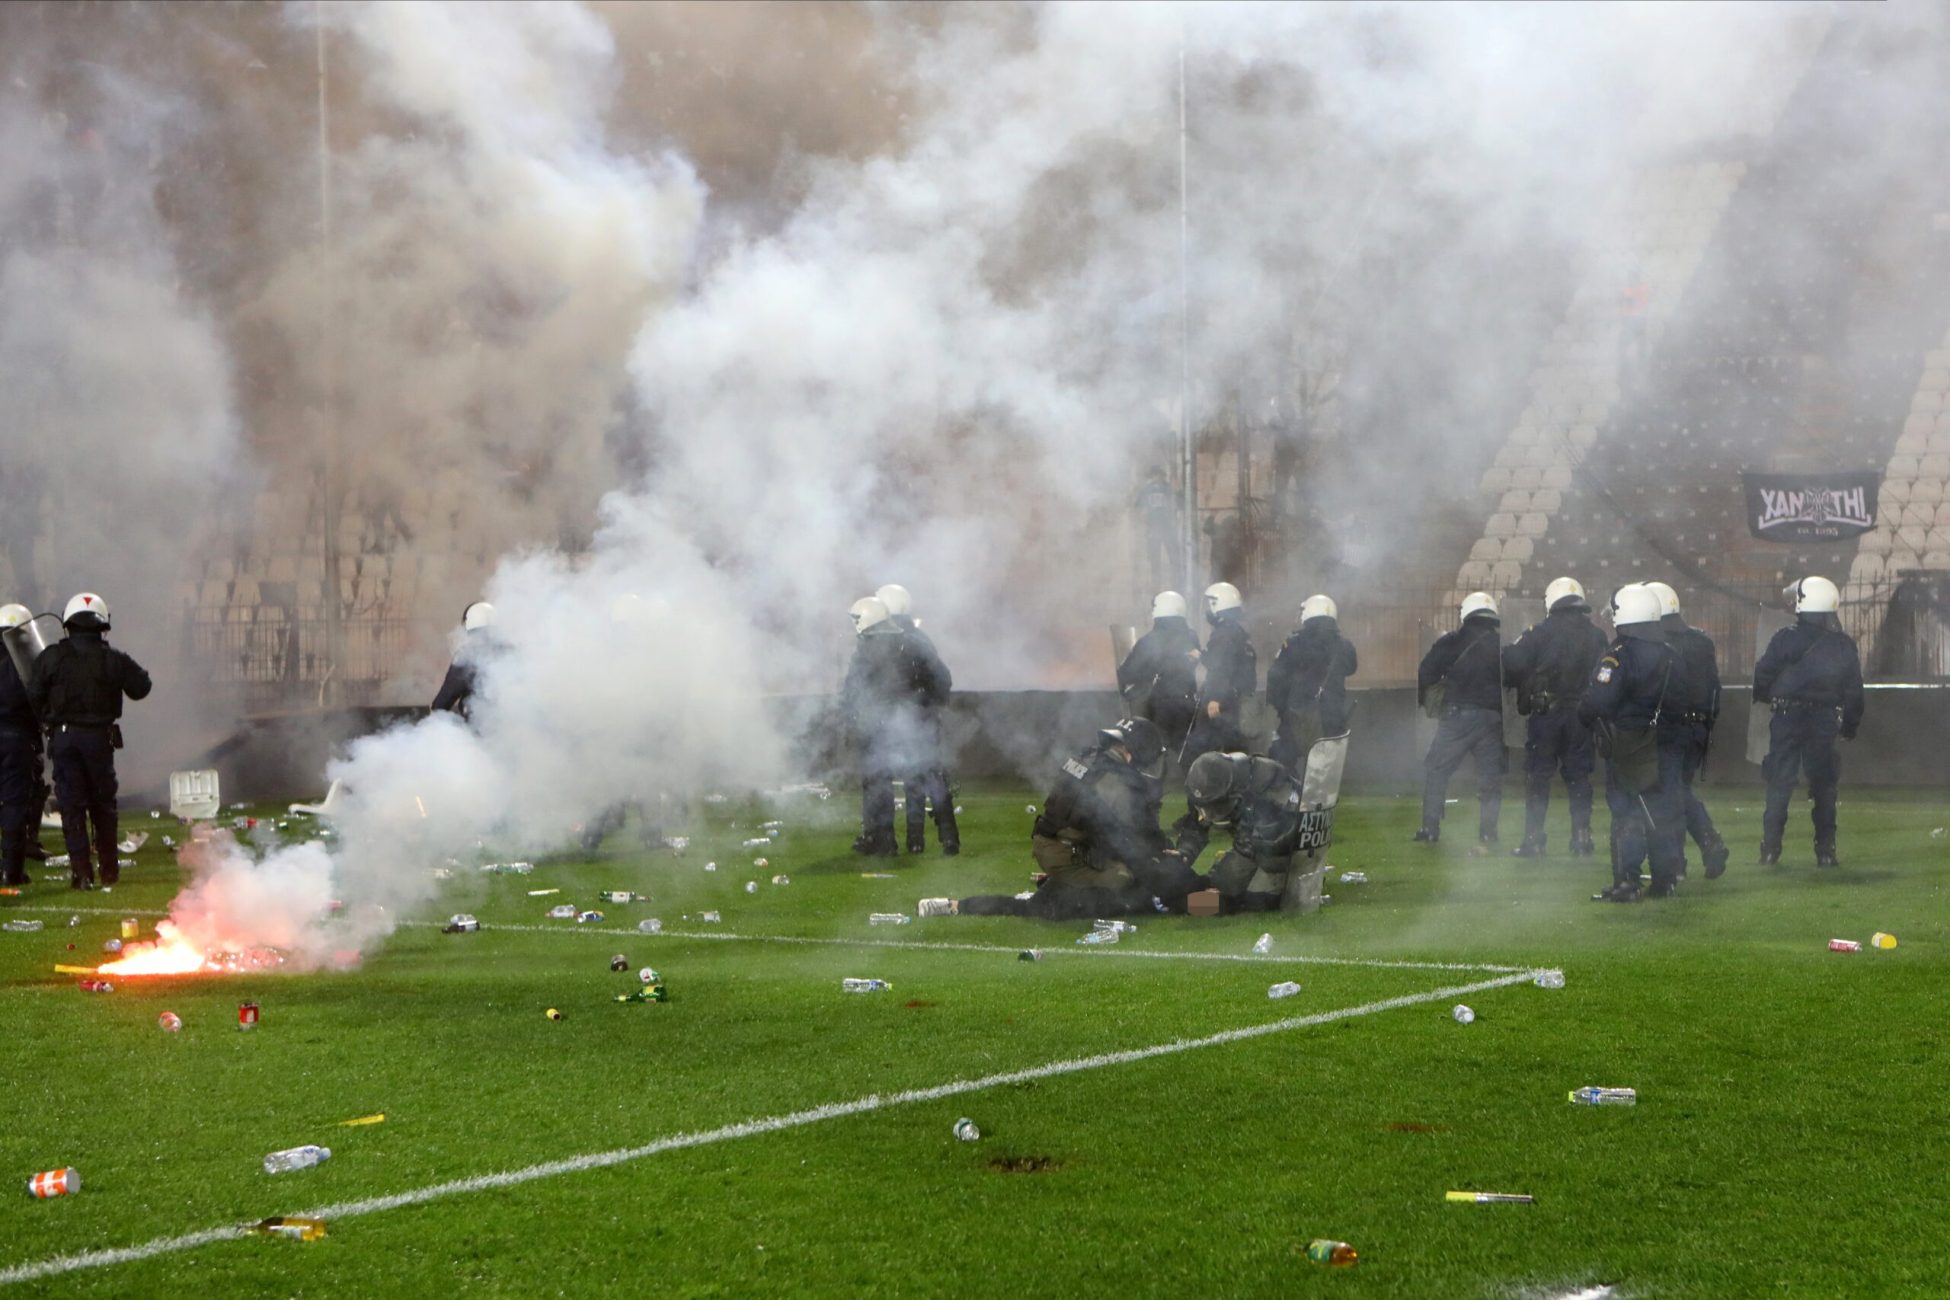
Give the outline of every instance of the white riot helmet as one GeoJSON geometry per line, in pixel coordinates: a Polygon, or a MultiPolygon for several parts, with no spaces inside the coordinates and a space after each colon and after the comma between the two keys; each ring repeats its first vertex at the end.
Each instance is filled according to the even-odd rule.
{"type": "Polygon", "coordinates": [[[1678,616],[1681,612],[1681,606],[1676,590],[1665,582],[1655,580],[1643,584],[1658,600],[1661,617],[1678,616]]]}
{"type": "Polygon", "coordinates": [[[1795,613],[1836,613],[1839,605],[1839,590],[1831,580],[1820,576],[1808,576],[1789,586],[1783,594],[1792,600],[1795,613]]]}
{"type": "Polygon", "coordinates": [[[888,621],[891,615],[886,603],[876,596],[860,598],[850,607],[850,613],[856,634],[864,634],[870,629],[888,621]]]}
{"type": "Polygon", "coordinates": [[[1585,589],[1579,581],[1569,576],[1562,576],[1549,583],[1546,589],[1545,600],[1547,610],[1555,609],[1560,601],[1573,597],[1582,605],[1587,604],[1585,589]]]}
{"type": "Polygon", "coordinates": [[[16,603],[0,605],[0,629],[8,629],[20,626],[30,620],[32,616],[31,611],[23,605],[16,603]]]}
{"type": "Polygon", "coordinates": [[[888,584],[879,588],[875,596],[886,608],[889,615],[896,617],[906,616],[911,608],[911,596],[906,588],[898,584],[888,584]]]}
{"type": "Polygon", "coordinates": [[[1164,591],[1155,595],[1151,611],[1152,620],[1169,617],[1185,618],[1187,613],[1186,601],[1182,595],[1174,591],[1164,591]]]}
{"type": "Polygon", "coordinates": [[[1204,592],[1208,612],[1214,614],[1242,607],[1242,599],[1239,590],[1231,583],[1222,581],[1210,585],[1204,592]]]}
{"type": "Polygon", "coordinates": [[[462,626],[464,631],[471,633],[491,626],[495,620],[495,608],[491,603],[484,601],[477,601],[467,606],[463,613],[462,626]]]}
{"type": "Polygon", "coordinates": [[[83,592],[72,597],[65,607],[62,621],[65,626],[81,616],[91,615],[99,621],[103,628],[108,627],[110,622],[110,612],[106,601],[96,593],[83,592]]]}
{"type": "Polygon", "coordinates": [[[1476,591],[1466,595],[1461,604],[1461,616],[1465,621],[1474,615],[1487,615],[1492,621],[1500,621],[1497,601],[1490,593],[1482,591],[1476,591]]]}
{"type": "Polygon", "coordinates": [[[1329,597],[1323,594],[1316,594],[1307,598],[1300,607],[1300,620],[1303,624],[1315,618],[1338,618],[1337,604],[1329,597]]]}
{"type": "Polygon", "coordinates": [[[1614,627],[1658,623],[1661,616],[1659,598],[1647,585],[1635,583],[1619,588],[1613,595],[1610,612],[1614,627]]]}

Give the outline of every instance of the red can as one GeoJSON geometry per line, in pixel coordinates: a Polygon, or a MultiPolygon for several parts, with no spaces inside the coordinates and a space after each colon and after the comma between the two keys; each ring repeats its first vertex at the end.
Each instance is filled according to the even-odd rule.
{"type": "Polygon", "coordinates": [[[1839,952],[1859,952],[1861,948],[1860,942],[1836,938],[1830,940],[1828,946],[1830,951],[1839,952]]]}
{"type": "Polygon", "coordinates": [[[75,1194],[80,1190],[80,1179],[77,1171],[71,1167],[37,1173],[27,1182],[28,1190],[34,1197],[42,1199],[75,1194]]]}
{"type": "Polygon", "coordinates": [[[259,1018],[259,1005],[249,1000],[240,1004],[238,1014],[238,1021],[240,1030],[250,1030],[258,1024],[259,1018]]]}
{"type": "Polygon", "coordinates": [[[111,981],[93,978],[83,978],[78,981],[78,986],[83,992],[104,993],[112,993],[115,989],[111,981]]]}

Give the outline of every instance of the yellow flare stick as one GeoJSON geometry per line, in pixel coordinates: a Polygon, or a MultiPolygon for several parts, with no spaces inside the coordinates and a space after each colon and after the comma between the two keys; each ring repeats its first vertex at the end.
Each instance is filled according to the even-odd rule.
{"type": "Polygon", "coordinates": [[[1535,1202],[1534,1196],[1527,1194],[1509,1194],[1450,1190],[1445,1195],[1445,1201],[1450,1202],[1475,1203],[1503,1203],[1530,1204],[1535,1202]]]}
{"type": "Polygon", "coordinates": [[[95,967],[61,964],[56,964],[53,969],[58,974],[92,975],[98,973],[95,967]]]}
{"type": "Polygon", "coordinates": [[[345,1127],[370,1125],[384,1122],[386,1118],[385,1113],[377,1113],[338,1122],[338,1126],[345,1127]]]}

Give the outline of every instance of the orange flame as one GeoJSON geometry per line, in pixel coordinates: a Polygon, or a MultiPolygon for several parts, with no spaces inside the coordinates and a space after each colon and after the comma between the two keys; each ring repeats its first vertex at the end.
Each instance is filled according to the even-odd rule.
{"type": "Polygon", "coordinates": [[[150,975],[194,974],[222,969],[207,958],[203,951],[182,935],[170,921],[157,923],[157,939],[153,942],[127,945],[119,959],[105,963],[97,968],[99,973],[129,976],[150,975]]]}

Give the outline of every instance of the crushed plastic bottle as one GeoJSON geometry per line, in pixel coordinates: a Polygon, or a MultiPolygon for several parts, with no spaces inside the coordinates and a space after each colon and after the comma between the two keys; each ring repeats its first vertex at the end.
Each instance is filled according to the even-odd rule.
{"type": "Polygon", "coordinates": [[[1327,1239],[1315,1239],[1308,1244],[1307,1257],[1313,1262],[1334,1267],[1350,1267],[1358,1263],[1358,1253],[1352,1245],[1346,1242],[1327,1239]]]}
{"type": "Polygon", "coordinates": [[[263,1165],[266,1174],[274,1174],[312,1167],[330,1158],[331,1154],[330,1148],[309,1144],[271,1153],[264,1158],[263,1165]]]}
{"type": "Polygon", "coordinates": [[[1289,997],[1301,993],[1301,984],[1291,981],[1285,981],[1272,985],[1268,991],[1268,999],[1275,1000],[1289,997]]]}
{"type": "Polygon", "coordinates": [[[625,890],[601,891],[599,895],[600,901],[616,904],[625,904],[641,901],[650,901],[649,896],[625,890]]]}
{"type": "Polygon", "coordinates": [[[975,1142],[981,1138],[981,1131],[971,1118],[962,1117],[957,1119],[953,1127],[953,1135],[958,1141],[967,1142],[975,1142]]]}
{"type": "Polygon", "coordinates": [[[38,920],[10,919],[0,925],[0,930],[18,933],[27,933],[39,931],[44,928],[44,921],[38,920]]]}
{"type": "Polygon", "coordinates": [[[719,912],[715,910],[708,910],[701,913],[701,920],[706,923],[711,923],[715,924],[721,922],[721,917],[719,912]]]}
{"type": "Polygon", "coordinates": [[[1253,943],[1252,952],[1256,955],[1266,955],[1270,953],[1272,942],[1272,937],[1270,933],[1264,933],[1253,943]]]}
{"type": "Polygon", "coordinates": [[[1080,938],[1075,942],[1080,945],[1095,945],[1116,944],[1121,940],[1121,932],[1113,929],[1094,929],[1080,938]]]}
{"type": "Polygon", "coordinates": [[[578,909],[572,904],[565,903],[554,906],[546,914],[549,919],[574,919],[578,913],[578,909]]]}
{"type": "Polygon", "coordinates": [[[851,993],[864,993],[891,990],[892,986],[890,982],[876,978],[845,977],[842,982],[843,991],[851,993]]]}
{"type": "Polygon", "coordinates": [[[1452,1011],[1452,1015],[1457,1023],[1465,1025],[1473,1023],[1476,1018],[1476,1014],[1473,1009],[1464,1004],[1457,1004],[1452,1011]]]}
{"type": "Polygon", "coordinates": [[[771,847],[771,841],[764,837],[742,840],[741,847],[746,849],[761,848],[767,848],[771,847]]]}
{"type": "Polygon", "coordinates": [[[903,913],[874,912],[869,915],[869,925],[905,925],[911,923],[912,917],[903,913]]]}
{"type": "Polygon", "coordinates": [[[770,879],[770,883],[775,886],[789,886],[791,883],[790,877],[782,873],[773,875],[770,879]]]}
{"type": "Polygon", "coordinates": [[[1125,934],[1136,934],[1137,926],[1133,923],[1121,920],[1113,920],[1097,919],[1093,924],[1096,929],[1125,934]]]}
{"type": "Polygon", "coordinates": [[[705,872],[717,872],[717,866],[716,861],[708,861],[704,866],[705,872]]]}
{"type": "Polygon", "coordinates": [[[1340,882],[1344,884],[1363,884],[1368,883],[1368,877],[1366,873],[1361,871],[1343,871],[1339,878],[1340,882]]]}
{"type": "Polygon", "coordinates": [[[744,891],[749,895],[756,894],[758,887],[756,881],[747,881],[744,887],[744,891]]]}
{"type": "Polygon", "coordinates": [[[661,919],[652,917],[641,920],[637,925],[640,932],[648,934],[661,934],[663,926],[661,919]]]}
{"type": "Polygon", "coordinates": [[[1556,990],[1565,988],[1565,978],[1563,970],[1553,969],[1538,972],[1532,981],[1537,987],[1556,990]]]}
{"type": "Polygon", "coordinates": [[[1635,1089],[1627,1087],[1622,1088],[1614,1087],[1586,1086],[1571,1091],[1568,1098],[1572,1103],[1586,1105],[1635,1105],[1637,1099],[1635,1089]]]}

